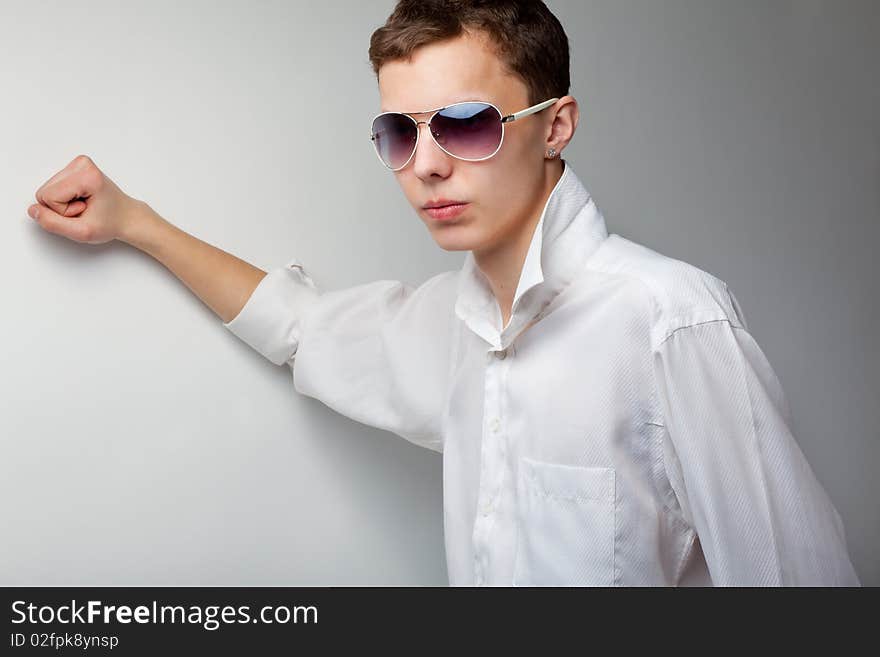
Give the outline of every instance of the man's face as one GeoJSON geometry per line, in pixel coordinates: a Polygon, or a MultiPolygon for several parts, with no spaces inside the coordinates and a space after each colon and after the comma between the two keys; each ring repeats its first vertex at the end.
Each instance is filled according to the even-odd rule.
{"type": "MultiPolygon", "coordinates": [[[[487,160],[476,162],[463,161],[448,155],[434,142],[425,124],[419,125],[420,135],[416,152],[406,167],[394,173],[408,200],[441,248],[452,251],[471,250],[488,252],[511,241],[540,208],[535,205],[544,187],[544,143],[552,117],[549,109],[506,124],[503,143],[499,151],[487,160]],[[453,219],[440,220],[431,217],[422,206],[439,198],[468,202],[464,212],[453,219]]],[[[380,111],[418,112],[466,100],[481,100],[494,103],[505,116],[530,106],[527,88],[521,79],[505,71],[501,62],[488,46],[483,33],[465,34],[461,37],[424,46],[414,51],[411,61],[391,61],[382,66],[379,73],[380,111]]],[[[431,114],[413,114],[418,121],[427,120],[431,114]]]]}

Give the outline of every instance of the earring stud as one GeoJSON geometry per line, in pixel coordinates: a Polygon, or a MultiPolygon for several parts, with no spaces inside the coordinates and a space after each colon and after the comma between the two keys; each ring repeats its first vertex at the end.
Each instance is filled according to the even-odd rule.
{"type": "Polygon", "coordinates": [[[551,159],[555,157],[557,153],[555,149],[551,147],[548,151],[548,154],[551,159]]]}

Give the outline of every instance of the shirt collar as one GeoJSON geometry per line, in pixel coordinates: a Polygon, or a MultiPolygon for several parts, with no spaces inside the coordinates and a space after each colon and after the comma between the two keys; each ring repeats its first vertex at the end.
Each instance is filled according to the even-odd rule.
{"type": "Polygon", "coordinates": [[[587,258],[608,235],[604,219],[589,193],[566,160],[562,158],[563,172],[550,194],[534,232],[521,272],[514,298],[511,317],[507,326],[501,332],[501,312],[488,280],[477,265],[472,252],[468,252],[459,276],[455,309],[456,315],[473,331],[496,349],[504,349],[528,324],[537,319],[547,306],[577,275],[585,265],[587,258]]]}

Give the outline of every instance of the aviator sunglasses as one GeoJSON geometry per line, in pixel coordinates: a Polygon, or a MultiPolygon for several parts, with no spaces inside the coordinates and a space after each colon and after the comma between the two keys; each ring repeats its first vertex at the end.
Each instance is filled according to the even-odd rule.
{"type": "Polygon", "coordinates": [[[419,124],[427,123],[433,140],[446,153],[456,158],[467,161],[481,161],[490,158],[499,151],[503,142],[505,124],[538,112],[552,105],[559,98],[552,98],[536,105],[506,116],[492,103],[477,101],[463,101],[432,110],[408,113],[390,111],[377,114],[373,120],[370,139],[380,160],[385,166],[394,171],[400,170],[407,165],[416,151],[420,133],[419,124]],[[432,112],[428,121],[418,121],[409,114],[422,114],[432,112]]]}

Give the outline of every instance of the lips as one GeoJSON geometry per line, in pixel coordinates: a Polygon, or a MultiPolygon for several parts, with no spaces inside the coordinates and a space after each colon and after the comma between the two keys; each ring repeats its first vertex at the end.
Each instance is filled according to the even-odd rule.
{"type": "Polygon", "coordinates": [[[467,202],[457,204],[425,208],[425,212],[433,219],[439,221],[452,221],[463,213],[468,206],[467,202]]]}
{"type": "Polygon", "coordinates": [[[437,199],[439,200],[430,201],[423,206],[423,209],[439,208],[454,205],[461,205],[467,202],[462,201],[446,199],[437,199]]]}

